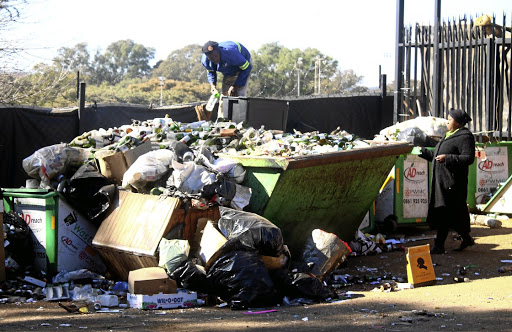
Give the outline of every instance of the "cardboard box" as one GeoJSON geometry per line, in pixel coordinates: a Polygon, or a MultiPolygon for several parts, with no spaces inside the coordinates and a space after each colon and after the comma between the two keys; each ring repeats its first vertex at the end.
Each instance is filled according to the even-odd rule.
{"type": "Polygon", "coordinates": [[[160,241],[164,235],[180,222],[175,216],[180,205],[180,200],[172,197],[163,198],[158,196],[133,193],[120,190],[118,199],[114,203],[114,209],[101,224],[92,241],[93,245],[107,263],[113,276],[121,280],[127,280],[130,271],[142,268],[158,266],[157,250],[160,241]]]}
{"type": "Polygon", "coordinates": [[[132,149],[122,152],[115,152],[111,150],[101,150],[95,153],[96,161],[101,174],[113,181],[118,185],[122,184],[123,175],[128,169],[137,159],[140,156],[151,151],[151,141],[147,141],[142,144],[132,149]]]}
{"type": "Polygon", "coordinates": [[[132,294],[139,294],[152,295],[161,293],[168,294],[176,293],[177,289],[176,281],[169,278],[164,268],[158,267],[150,267],[131,271],[129,272],[128,281],[128,292],[132,294]]]}
{"type": "Polygon", "coordinates": [[[407,264],[407,269],[408,281],[413,287],[422,286],[432,285],[436,283],[435,274],[430,254],[430,247],[427,243],[426,245],[411,247],[407,248],[406,254],[407,264]]]}
{"type": "Polygon", "coordinates": [[[127,298],[130,308],[135,308],[147,310],[148,309],[160,309],[183,308],[188,308],[193,307],[197,305],[197,292],[190,292],[185,291],[172,294],[158,294],[150,296],[151,295],[134,294],[128,293],[127,298]]]}
{"type": "Polygon", "coordinates": [[[204,217],[219,219],[218,207],[205,210],[191,209],[185,210],[180,208],[180,200],[172,197],[163,198],[158,196],[133,193],[120,190],[118,199],[113,203],[114,209],[105,219],[100,226],[92,242],[93,246],[100,254],[109,267],[109,271],[119,280],[127,280],[130,271],[148,267],[158,267],[157,249],[161,239],[172,229],[180,224],[185,224],[184,231],[184,240],[193,239],[198,219],[204,217]]]}

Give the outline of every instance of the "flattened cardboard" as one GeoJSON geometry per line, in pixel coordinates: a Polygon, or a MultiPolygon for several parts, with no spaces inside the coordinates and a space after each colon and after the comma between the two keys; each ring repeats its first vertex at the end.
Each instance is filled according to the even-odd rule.
{"type": "Polygon", "coordinates": [[[436,283],[435,274],[430,254],[430,245],[426,244],[426,245],[411,247],[407,248],[406,252],[407,266],[408,283],[415,287],[422,286],[433,285],[436,283]]]}
{"type": "Polygon", "coordinates": [[[200,246],[200,256],[204,263],[207,263],[210,259],[218,250],[223,245],[228,241],[215,227],[211,221],[208,221],[204,229],[203,235],[201,239],[200,246]]]}
{"type": "Polygon", "coordinates": [[[120,191],[118,200],[113,211],[101,224],[92,242],[95,247],[104,249],[106,248],[138,255],[156,256],[156,252],[160,241],[165,233],[170,231],[173,225],[171,222],[180,205],[180,200],[176,198],[170,197],[163,198],[159,196],[138,194],[124,191],[120,191]]]}
{"type": "Polygon", "coordinates": [[[128,281],[128,292],[132,294],[137,294],[152,295],[160,293],[169,294],[176,293],[177,289],[176,281],[169,278],[165,270],[160,267],[150,267],[131,271],[129,272],[128,281]]]}

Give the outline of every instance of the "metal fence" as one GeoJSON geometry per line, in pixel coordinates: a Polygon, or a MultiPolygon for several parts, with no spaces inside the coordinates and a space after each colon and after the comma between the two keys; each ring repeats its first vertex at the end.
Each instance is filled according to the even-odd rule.
{"type": "Polygon", "coordinates": [[[418,25],[403,28],[403,42],[398,45],[403,54],[401,86],[397,91],[398,97],[397,110],[398,122],[421,115],[428,115],[446,117],[451,108],[463,109],[470,114],[473,120],[468,126],[478,136],[490,136],[502,140],[511,140],[511,50],[512,46],[510,28],[512,24],[503,13],[502,21],[498,22],[496,16],[483,15],[475,19],[465,17],[440,23],[437,37],[435,33],[435,27],[418,25]]]}

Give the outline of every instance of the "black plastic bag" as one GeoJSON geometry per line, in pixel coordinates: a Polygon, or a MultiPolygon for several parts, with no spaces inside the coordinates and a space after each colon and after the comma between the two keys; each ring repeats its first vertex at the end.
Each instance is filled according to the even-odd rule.
{"type": "Polygon", "coordinates": [[[240,250],[226,253],[214,262],[208,271],[206,277],[210,287],[209,292],[215,294],[225,301],[229,303],[232,309],[245,309],[251,307],[267,306],[274,305],[278,302],[274,285],[263,263],[258,257],[257,252],[253,250],[247,251],[240,250]]]}
{"type": "Polygon", "coordinates": [[[170,278],[176,281],[179,286],[183,288],[201,293],[207,293],[210,291],[207,284],[206,275],[205,271],[203,270],[191,261],[187,260],[170,274],[169,275],[170,278]]]}
{"type": "Polygon", "coordinates": [[[4,225],[5,237],[9,244],[5,247],[6,257],[10,256],[18,265],[24,269],[32,266],[35,258],[35,254],[32,243],[32,236],[30,228],[21,216],[18,213],[12,212],[4,213],[4,225]]]}
{"type": "Polygon", "coordinates": [[[256,250],[259,255],[271,256],[276,257],[283,253],[283,239],[281,231],[278,227],[263,217],[253,213],[231,209],[224,207],[219,207],[220,217],[218,224],[219,229],[228,240],[237,240],[245,246],[256,250]]]}
{"type": "Polygon", "coordinates": [[[80,167],[77,171],[67,182],[65,186],[59,186],[59,189],[71,206],[90,220],[96,224],[100,223],[111,205],[117,193],[117,187],[110,183],[108,179],[101,175],[96,166],[92,163],[88,163],[80,167]]]}
{"type": "Polygon", "coordinates": [[[408,128],[398,133],[397,138],[400,141],[406,141],[416,146],[425,147],[436,147],[437,141],[429,136],[420,129],[416,127],[411,127],[413,128],[408,128]]]}
{"type": "Polygon", "coordinates": [[[226,202],[230,202],[234,198],[236,194],[236,181],[232,179],[227,178],[224,174],[218,174],[215,182],[209,185],[205,185],[201,190],[201,196],[211,200],[215,195],[222,197],[226,202]]]}
{"type": "Polygon", "coordinates": [[[317,301],[321,301],[331,297],[336,296],[320,279],[311,274],[301,272],[297,273],[293,273],[283,270],[276,270],[271,273],[271,277],[280,293],[280,296],[286,296],[292,298],[306,298],[317,301]]]}

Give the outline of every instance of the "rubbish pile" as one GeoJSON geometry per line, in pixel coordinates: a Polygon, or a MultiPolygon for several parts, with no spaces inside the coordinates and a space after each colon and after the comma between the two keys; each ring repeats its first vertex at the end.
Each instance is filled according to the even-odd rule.
{"type": "Polygon", "coordinates": [[[440,138],[444,136],[448,130],[447,126],[448,120],[443,118],[433,117],[430,116],[426,117],[419,117],[401,122],[381,130],[377,138],[375,139],[385,140],[402,141],[411,143],[416,146],[425,147],[434,147],[440,139],[440,138]]]}
{"type": "MultiPolygon", "coordinates": [[[[252,189],[244,185],[245,167],[228,157],[242,155],[292,158],[369,146],[367,142],[338,129],[331,133],[289,133],[248,127],[228,121],[179,123],[167,117],[144,121],[133,120],[131,124],[117,128],[93,130],[77,137],[68,144],[62,143],[42,148],[23,160],[23,168],[32,179],[27,181],[27,188],[36,188],[56,193],[56,199],[69,205],[70,213],[62,213],[57,222],[55,248],[67,248],[69,257],[82,264],[84,268],[66,273],[66,278],[46,272],[44,267],[51,269],[53,256],[43,251],[32,257],[21,257],[18,248],[30,246],[27,241],[44,241],[28,235],[27,216],[13,210],[6,213],[4,225],[9,276],[17,280],[18,284],[5,284],[2,288],[7,299],[15,296],[11,289],[41,288],[47,301],[84,300],[88,304],[80,308],[61,305],[67,311],[84,313],[92,304],[95,310],[107,306],[116,306],[126,301],[131,307],[145,309],[184,307],[218,303],[219,299],[234,309],[281,304],[300,304],[339,298],[329,276],[351,255],[352,249],[334,234],[318,229],[313,231],[301,257],[292,257],[278,227],[268,220],[256,214],[243,211],[250,201],[252,189]],[[166,235],[158,239],[158,250],[144,253],[147,261],[137,267],[131,253],[117,251],[113,254],[95,242],[105,218],[115,215],[128,201],[120,192],[159,198],[179,198],[176,208],[172,207],[160,231],[166,235]],[[219,214],[218,218],[209,218],[199,227],[199,218],[186,222],[191,210],[219,214]],[[129,276],[114,282],[113,273],[129,267],[129,276]],[[27,286],[22,276],[33,275],[38,285],[27,286]],[[90,233],[82,215],[99,231],[95,235],[90,233]],[[95,249],[106,265],[94,263],[95,249]],[[86,244],[83,249],[77,245],[80,241],[86,244]]],[[[152,220],[148,211],[157,211],[157,201],[143,201],[140,215],[146,215],[146,229],[140,229],[134,237],[149,237],[152,220]]],[[[14,195],[13,204],[24,201],[14,195]]],[[[134,215],[122,215],[127,219],[134,215]]]]}

